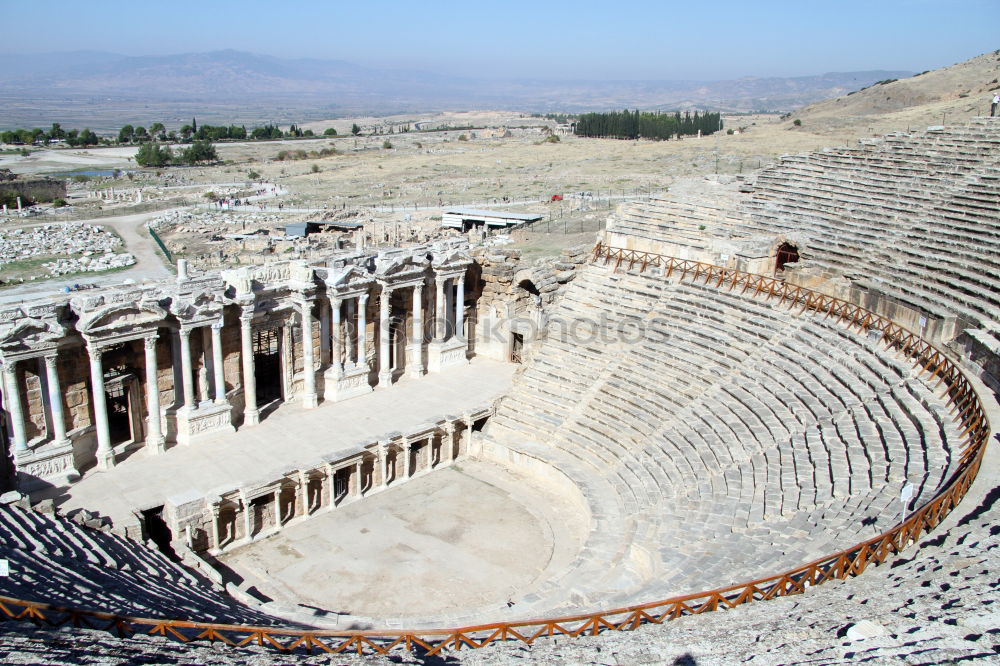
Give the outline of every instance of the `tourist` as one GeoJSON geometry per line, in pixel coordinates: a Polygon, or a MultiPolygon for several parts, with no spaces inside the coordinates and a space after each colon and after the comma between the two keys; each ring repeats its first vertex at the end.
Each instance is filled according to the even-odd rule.
{"type": "Polygon", "coordinates": [[[992,99],[990,116],[995,118],[997,109],[1000,104],[1000,92],[995,93],[992,99]]]}

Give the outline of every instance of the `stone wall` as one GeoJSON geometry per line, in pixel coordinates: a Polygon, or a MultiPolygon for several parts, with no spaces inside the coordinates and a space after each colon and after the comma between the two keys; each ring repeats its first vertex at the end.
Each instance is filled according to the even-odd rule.
{"type": "Polygon", "coordinates": [[[23,206],[36,202],[50,202],[57,198],[65,198],[67,194],[65,180],[46,179],[18,180],[0,182],[0,199],[4,194],[8,194],[12,197],[21,197],[23,206]]]}

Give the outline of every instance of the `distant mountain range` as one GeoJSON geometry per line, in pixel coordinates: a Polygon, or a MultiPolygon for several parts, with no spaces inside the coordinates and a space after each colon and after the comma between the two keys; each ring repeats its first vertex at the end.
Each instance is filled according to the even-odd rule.
{"type": "MultiPolygon", "coordinates": [[[[126,111],[144,103],[166,103],[180,114],[188,102],[194,111],[208,104],[248,105],[266,121],[292,114],[292,120],[328,118],[332,115],[478,109],[485,108],[534,112],[604,110],[622,107],[666,110],[707,109],[727,111],[787,110],[862,88],[880,80],[909,76],[911,72],[889,71],[842,72],[800,77],[753,77],[724,81],[664,80],[642,81],[483,79],[447,76],[431,72],[368,68],[338,60],[288,59],[231,50],[163,56],[128,56],[96,51],[0,56],[4,64],[0,76],[0,126],[22,125],[32,106],[44,115],[62,99],[71,115],[84,116],[90,107],[102,117],[119,106],[125,122],[131,121],[126,111]],[[39,104],[23,105],[16,101],[30,100],[39,104]]],[[[48,120],[42,116],[30,124],[40,125],[48,120]]],[[[64,115],[64,122],[80,122],[64,115]]]]}

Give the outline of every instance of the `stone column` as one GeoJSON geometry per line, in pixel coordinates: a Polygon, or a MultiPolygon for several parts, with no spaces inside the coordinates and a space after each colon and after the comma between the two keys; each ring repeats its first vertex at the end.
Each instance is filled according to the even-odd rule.
{"type": "Polygon", "coordinates": [[[380,335],[378,388],[388,387],[391,383],[392,377],[392,369],[390,365],[390,345],[391,341],[390,330],[390,316],[391,310],[390,305],[392,290],[384,285],[380,297],[380,314],[379,331],[380,335]]]}
{"type": "Polygon", "coordinates": [[[367,309],[368,293],[364,293],[358,297],[358,322],[357,359],[356,363],[363,366],[367,366],[367,309]]]}
{"type": "Polygon", "coordinates": [[[274,501],[274,507],[275,527],[278,528],[282,527],[284,523],[282,514],[281,497],[282,489],[280,485],[273,493],[274,501]]]}
{"type": "Polygon", "coordinates": [[[363,471],[363,455],[355,464],[354,474],[355,482],[355,497],[363,497],[363,479],[362,475],[363,471]]]}
{"type": "Polygon", "coordinates": [[[422,307],[423,291],[423,285],[419,284],[413,287],[413,290],[412,344],[421,345],[423,341],[423,311],[422,307]]]}
{"type": "Polygon", "coordinates": [[[310,513],[309,507],[308,486],[308,480],[305,473],[301,470],[299,470],[297,476],[298,477],[297,496],[301,509],[301,515],[306,516],[310,513]]]}
{"type": "Polygon", "coordinates": [[[304,380],[303,408],[315,408],[319,404],[316,389],[316,373],[314,359],[312,300],[303,300],[298,303],[300,310],[302,322],[303,374],[304,380]]]}
{"type": "Polygon", "coordinates": [[[164,439],[162,435],[159,393],[157,376],[158,372],[156,353],[156,345],[157,335],[153,334],[144,338],[147,409],[147,435],[146,446],[151,453],[164,452],[164,439]]]}
{"type": "Polygon", "coordinates": [[[338,297],[331,298],[330,343],[331,352],[330,361],[332,366],[335,370],[336,379],[343,378],[342,346],[341,319],[341,312],[342,300],[338,297]]]}
{"type": "Polygon", "coordinates": [[[211,530],[212,544],[210,547],[220,551],[221,547],[219,529],[219,504],[212,504],[207,512],[208,518],[211,522],[211,530]]]}
{"type": "Polygon", "coordinates": [[[465,441],[465,449],[466,455],[470,455],[472,448],[472,436],[474,421],[471,415],[463,415],[463,418],[465,429],[462,436],[465,441]]]}
{"type": "Polygon", "coordinates": [[[378,442],[378,455],[381,474],[380,485],[381,489],[387,487],[388,483],[388,442],[378,442]]]}
{"type": "Polygon", "coordinates": [[[457,291],[455,301],[455,336],[463,340],[465,339],[464,320],[464,291],[465,277],[464,273],[457,278],[457,291]]]}
{"type": "Polygon", "coordinates": [[[410,375],[416,377],[422,376],[425,370],[423,362],[423,287],[422,283],[414,286],[413,293],[412,344],[413,349],[410,360],[410,375]]]}
{"type": "Polygon", "coordinates": [[[324,465],[326,474],[326,478],[328,489],[329,500],[326,509],[331,510],[336,507],[336,495],[335,472],[331,463],[327,462],[324,465]]]}
{"type": "Polygon", "coordinates": [[[182,326],[179,332],[180,338],[180,348],[182,368],[182,373],[183,395],[184,403],[183,408],[189,411],[193,411],[197,409],[194,391],[193,370],[192,365],[190,345],[190,339],[191,329],[182,326]]]}
{"type": "Polygon", "coordinates": [[[433,468],[433,435],[425,439],[426,459],[426,470],[428,471],[433,468]]]}
{"type": "Polygon", "coordinates": [[[252,539],[253,525],[252,507],[250,501],[241,492],[241,497],[244,509],[244,515],[245,539],[248,540],[252,539]]]}
{"type": "Polygon", "coordinates": [[[245,306],[240,317],[241,325],[241,352],[243,389],[245,405],[244,412],[244,425],[256,425],[259,421],[259,413],[257,405],[251,324],[253,316],[253,306],[245,306]]]}
{"type": "Polygon", "coordinates": [[[401,449],[404,456],[403,478],[408,479],[412,476],[411,449],[412,444],[409,439],[403,437],[400,443],[401,449]]]}
{"type": "Polygon", "coordinates": [[[226,401],[226,394],[224,374],[224,363],[222,347],[221,333],[223,326],[223,321],[220,315],[220,320],[211,325],[211,340],[213,364],[214,403],[223,405],[226,401]]]}
{"type": "Polygon", "coordinates": [[[45,356],[45,360],[49,404],[51,419],[53,427],[53,441],[60,444],[68,443],[65,426],[63,406],[63,399],[59,381],[57,365],[57,354],[53,353],[45,356]]]}
{"type": "Polygon", "coordinates": [[[27,439],[24,418],[23,406],[16,376],[16,361],[8,361],[3,365],[4,385],[4,405],[9,415],[13,433],[13,443],[16,452],[25,451],[27,447],[27,439]]]}
{"type": "Polygon", "coordinates": [[[88,345],[88,353],[90,361],[90,367],[92,394],[92,402],[94,410],[97,441],[97,463],[100,468],[107,469],[115,465],[114,454],[110,441],[110,437],[102,361],[102,348],[88,345]]]}
{"type": "Polygon", "coordinates": [[[442,457],[442,461],[449,463],[453,462],[455,457],[454,451],[456,427],[456,421],[449,421],[445,424],[442,457]]]}
{"type": "Polygon", "coordinates": [[[436,287],[435,302],[435,327],[434,342],[443,342],[446,336],[445,301],[445,294],[444,289],[447,279],[436,275],[435,282],[436,287]]]}

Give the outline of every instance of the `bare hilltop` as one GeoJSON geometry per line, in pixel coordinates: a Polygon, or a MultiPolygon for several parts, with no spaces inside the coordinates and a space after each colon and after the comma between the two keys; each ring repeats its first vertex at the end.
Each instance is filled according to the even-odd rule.
{"type": "Polygon", "coordinates": [[[846,132],[881,133],[911,129],[957,121],[974,116],[989,115],[990,99],[1000,88],[1000,48],[948,67],[917,74],[908,78],[888,79],[873,84],[861,90],[805,106],[794,113],[792,118],[800,120],[802,129],[814,133],[842,133],[846,132]]]}

